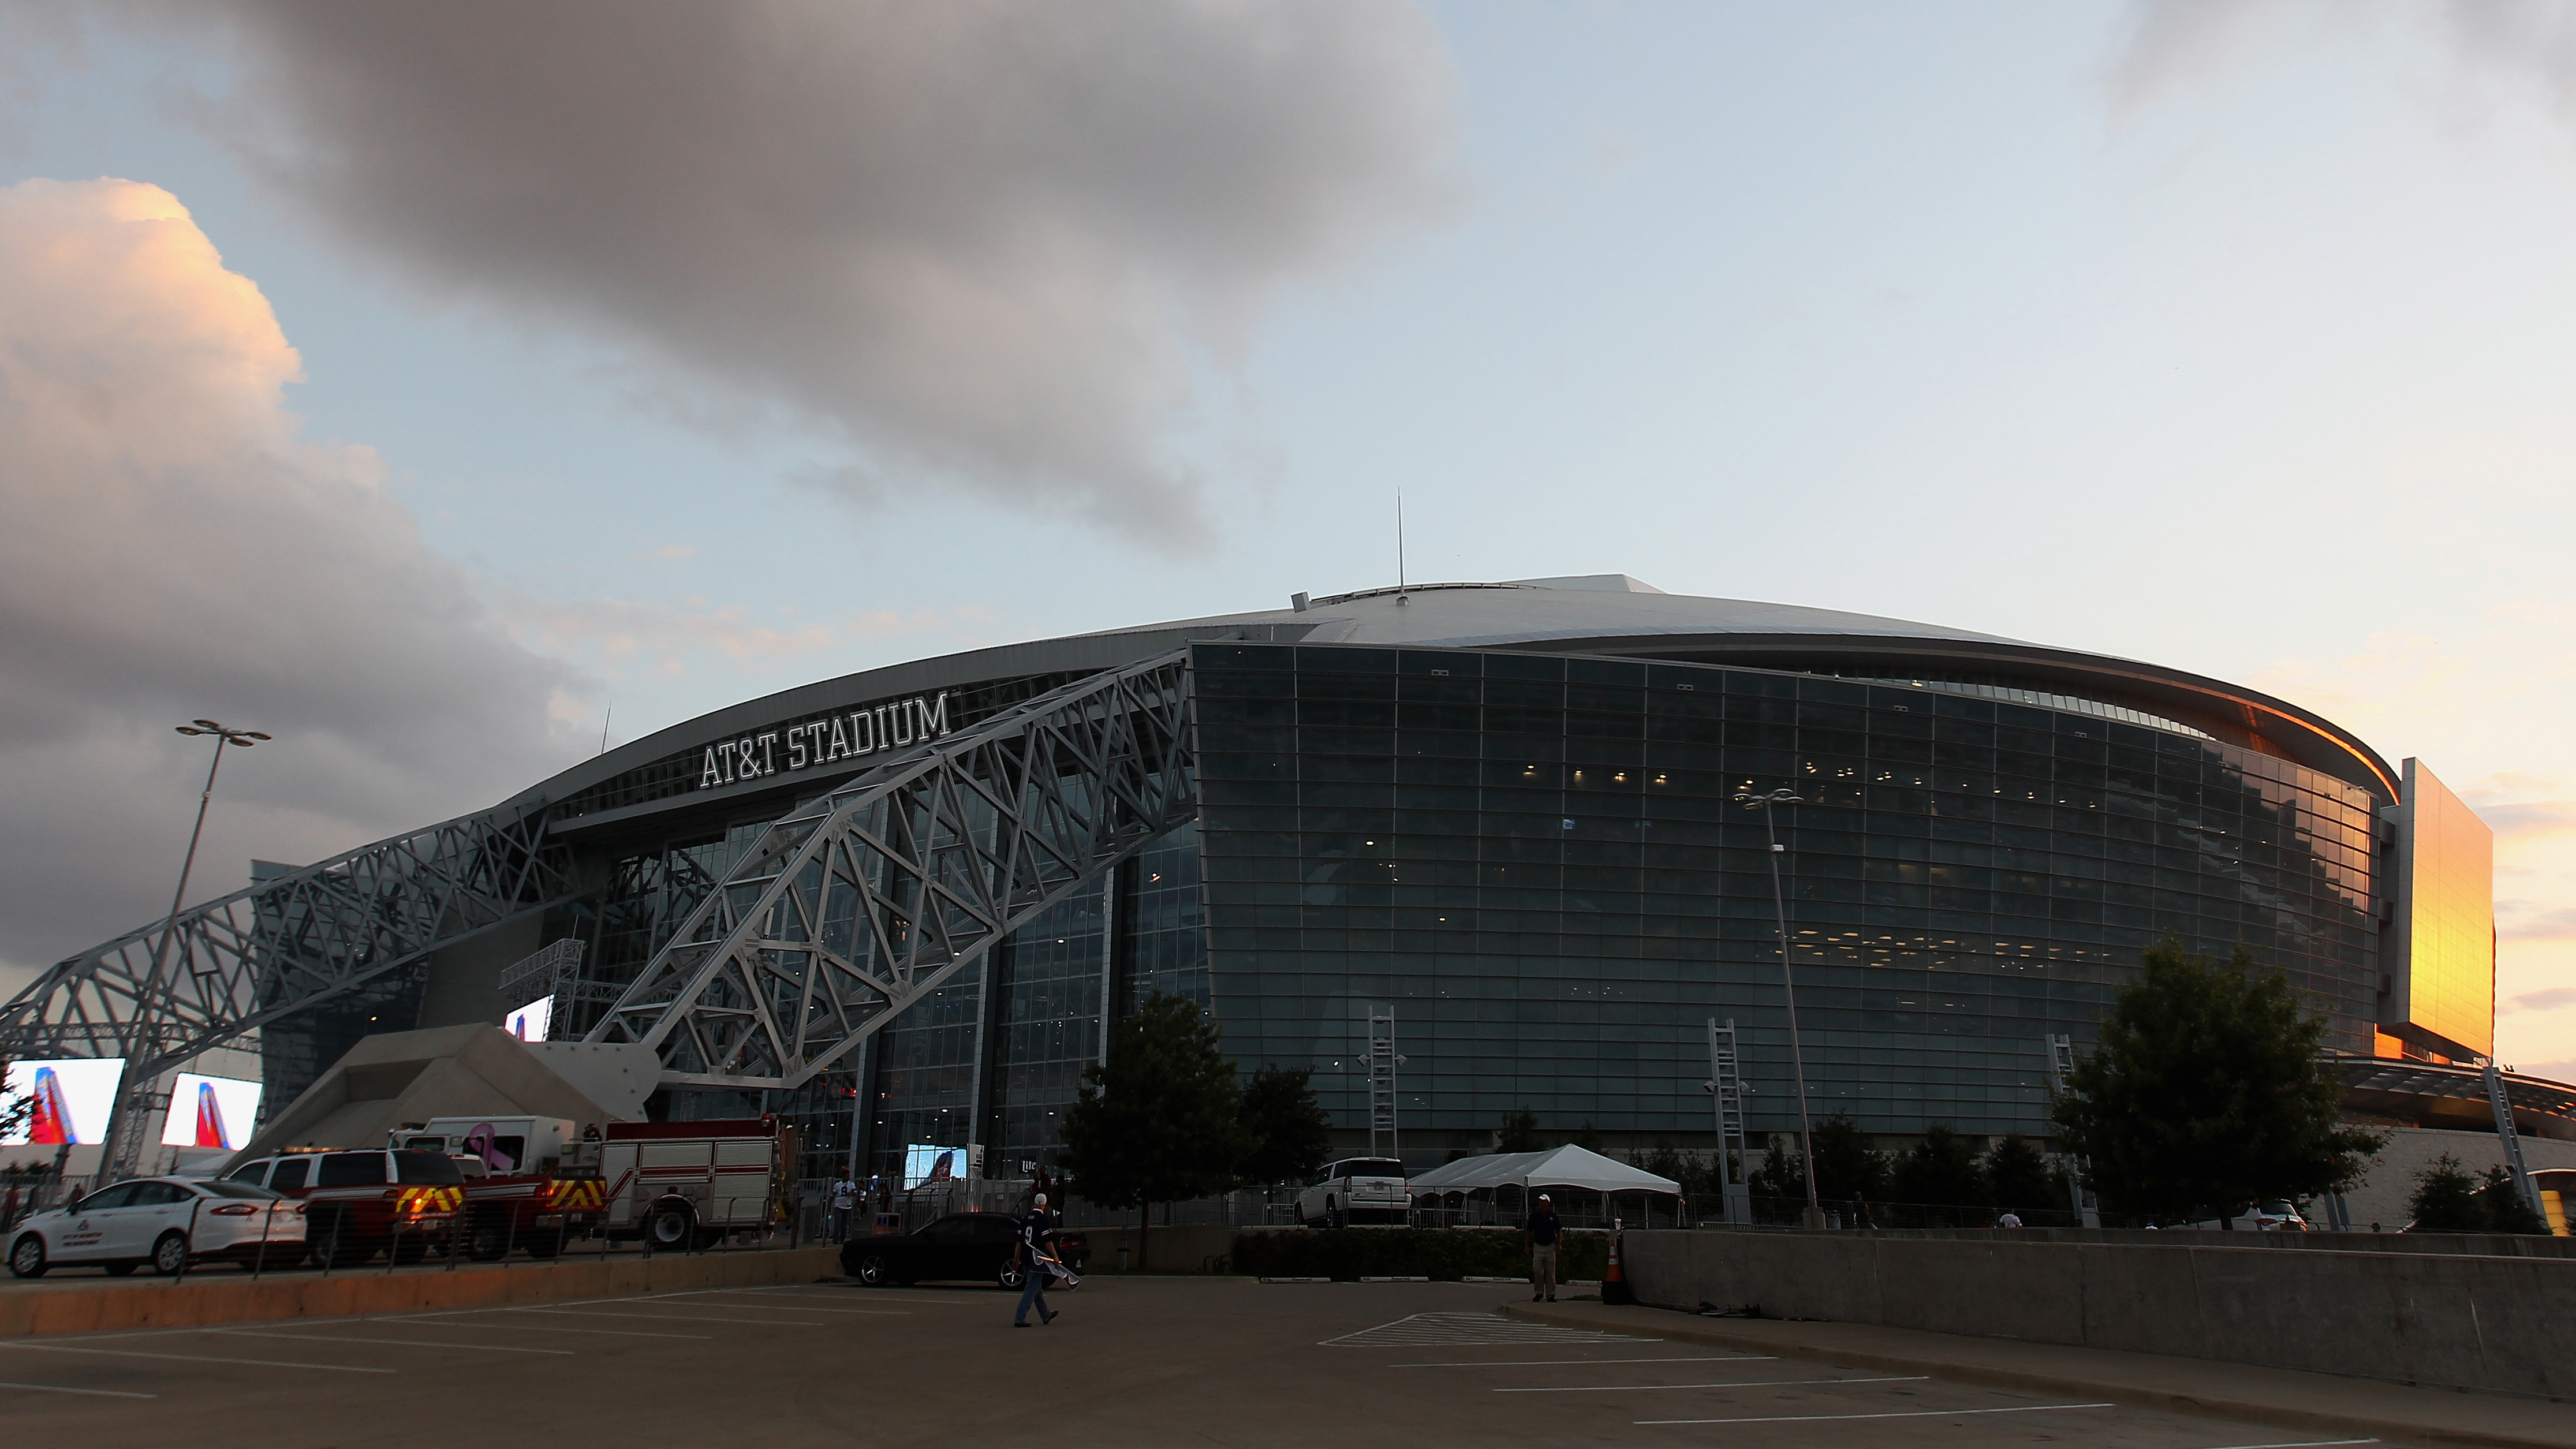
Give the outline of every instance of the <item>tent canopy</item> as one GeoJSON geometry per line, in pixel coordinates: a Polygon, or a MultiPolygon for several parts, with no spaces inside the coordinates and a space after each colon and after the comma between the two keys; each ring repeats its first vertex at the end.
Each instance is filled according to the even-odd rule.
{"type": "Polygon", "coordinates": [[[1560,1186],[1607,1192],[1645,1191],[1677,1195],[1680,1184],[1571,1144],[1541,1152],[1481,1155],[1462,1159],[1409,1179],[1414,1193],[1467,1191],[1510,1185],[1527,1189],[1560,1186]]]}

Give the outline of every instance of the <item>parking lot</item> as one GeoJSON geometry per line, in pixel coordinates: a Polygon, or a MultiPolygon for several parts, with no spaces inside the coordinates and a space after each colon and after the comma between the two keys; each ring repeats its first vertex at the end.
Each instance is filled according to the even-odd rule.
{"type": "Polygon", "coordinates": [[[2204,1449],[2374,1442],[1907,1375],[1742,1354],[1654,1339],[1651,1317],[1631,1337],[1549,1327],[1502,1318],[1492,1285],[1404,1284],[1265,1285],[1233,1280],[1098,1277],[1056,1299],[1062,1316],[1051,1327],[1011,1329],[1012,1296],[979,1288],[864,1289],[837,1284],[718,1290],[461,1311],[0,1341],[0,1406],[22,1442],[117,1446],[254,1438],[279,1446],[450,1445],[499,1433],[678,1442],[700,1433],[785,1446],[893,1437],[910,1444],[991,1443],[996,1434],[1044,1434],[1052,1446],[1196,1441],[1245,1445],[1398,1442],[1948,1446],[2050,1443],[2204,1449]]]}

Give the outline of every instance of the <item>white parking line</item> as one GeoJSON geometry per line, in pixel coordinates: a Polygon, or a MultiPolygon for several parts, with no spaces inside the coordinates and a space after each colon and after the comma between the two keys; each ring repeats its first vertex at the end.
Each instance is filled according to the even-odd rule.
{"type": "Polygon", "coordinates": [[[1734,1388],[1741,1387],[1871,1383],[1927,1380],[1929,1375],[1911,1375],[1792,1380],[1748,1381],[1663,1385],[1540,1387],[1506,1387],[1492,1389],[1496,1393],[1625,1392],[1734,1388]]]}
{"type": "Polygon", "coordinates": [[[115,1397],[138,1399],[158,1399],[158,1394],[138,1392],[103,1390],[53,1385],[0,1381],[0,1389],[63,1393],[77,1395],[115,1397]]]}
{"type": "Polygon", "coordinates": [[[817,1321],[795,1320],[763,1320],[715,1317],[707,1315],[681,1314],[622,1313],[600,1311],[518,1307],[502,1307],[489,1311],[574,1316],[605,1317],[654,1321],[698,1321],[732,1323],[754,1326],[802,1326],[821,1327],[826,1325],[817,1321]]]}
{"type": "Polygon", "coordinates": [[[2062,1410],[2103,1409],[2117,1407],[2111,1402],[2000,1407],[1996,1408],[1842,1414],[1682,1419],[1632,1422],[1639,1425],[1679,1425],[1891,1419],[1910,1417],[1940,1417],[2062,1410]]]}
{"type": "Polygon", "coordinates": [[[711,1306],[749,1311],[754,1309],[767,1310],[811,1312],[815,1311],[848,1315],[871,1316],[911,1316],[907,1310],[895,1309],[846,1309],[806,1305],[789,1310],[784,1305],[754,1304],[724,1304],[711,1306]]]}
{"type": "MultiPolygon", "coordinates": [[[[687,1333],[664,1333],[601,1329],[575,1326],[535,1325],[470,1320],[453,1316],[457,1314],[511,1311],[504,1309],[443,1310],[434,1320],[440,1326],[552,1333],[578,1333],[599,1336],[616,1336],[713,1341],[714,1335],[687,1333]]],[[[371,1318],[361,1321],[410,1322],[433,1321],[432,1314],[400,1317],[371,1318]]]]}
{"type": "Polygon", "coordinates": [[[2295,1441],[2261,1444],[2218,1446],[2218,1449],[2325,1449],[2329,1446],[2348,1446],[2380,1443],[2376,1438],[2362,1438],[2321,1441],[2295,1441]]]}
{"type": "Polygon", "coordinates": [[[1776,1361],[1776,1356],[1738,1355],[1718,1355],[1623,1359],[1454,1361],[1392,1364],[1384,1366],[1391,1369],[1414,1369],[1435,1367],[1534,1366],[1556,1366],[1637,1363],[1733,1362],[1776,1361]]]}
{"type": "Polygon", "coordinates": [[[282,1339],[371,1345],[436,1347],[470,1350],[537,1354],[570,1355],[575,1351],[554,1349],[413,1340],[398,1340],[356,1336],[301,1334],[248,1329],[205,1329],[200,1332],[267,1339],[282,1339]]]}
{"type": "Polygon", "coordinates": [[[329,1371],[379,1373],[390,1374],[398,1371],[390,1368],[313,1364],[300,1362],[159,1353],[140,1351],[15,1342],[0,1342],[0,1349],[11,1349],[96,1355],[134,1357],[191,1362],[274,1366],[329,1371]]]}
{"type": "Polygon", "coordinates": [[[748,1288],[704,1291],[754,1295],[773,1294],[801,1299],[837,1294],[841,1296],[864,1293],[868,1301],[877,1302],[973,1307],[982,1307],[1004,1300],[1004,1295],[998,1294],[969,1296],[957,1295],[946,1298],[880,1296],[879,1290],[818,1288],[748,1288]]]}

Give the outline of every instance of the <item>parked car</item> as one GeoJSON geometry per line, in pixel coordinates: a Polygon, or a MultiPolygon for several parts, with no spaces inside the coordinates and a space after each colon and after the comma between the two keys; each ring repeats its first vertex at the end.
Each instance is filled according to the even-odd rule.
{"type": "MultiPolygon", "coordinates": [[[[910,1233],[863,1236],[844,1242],[840,1255],[845,1273],[868,1286],[905,1285],[931,1280],[988,1281],[1015,1292],[1025,1285],[1024,1266],[1015,1262],[1021,1219],[1005,1213],[971,1212],[946,1216],[910,1233]]],[[[1057,1233],[1057,1256],[1069,1267],[1079,1271],[1088,1251],[1082,1236],[1057,1233]]]]}
{"type": "Polygon", "coordinates": [[[464,1200],[463,1177],[458,1165],[445,1154],[422,1151],[371,1149],[294,1152],[248,1162],[227,1175],[227,1180],[264,1188],[307,1205],[307,1236],[312,1252],[333,1267],[351,1267],[385,1251],[397,1262],[413,1263],[449,1243],[464,1200]]]}
{"type": "Polygon", "coordinates": [[[1403,1165],[1396,1159],[1358,1158],[1336,1162],[1325,1167],[1322,1180],[1300,1193],[1295,1204],[1298,1221],[1311,1229],[1369,1223],[1403,1226],[1408,1220],[1411,1197],[1403,1165]]]}
{"type": "Polygon", "coordinates": [[[217,1259],[282,1268],[301,1263],[307,1251],[304,1206],[254,1185],[156,1176],[117,1183],[91,1193],[65,1207],[29,1216],[12,1232],[7,1262],[17,1278],[34,1278],[57,1266],[96,1265],[113,1275],[126,1276],[147,1263],[159,1274],[176,1275],[190,1262],[217,1259]]]}

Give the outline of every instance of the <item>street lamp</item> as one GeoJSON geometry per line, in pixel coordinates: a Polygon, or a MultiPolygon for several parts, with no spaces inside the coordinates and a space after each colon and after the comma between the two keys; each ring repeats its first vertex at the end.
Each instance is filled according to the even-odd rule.
{"type": "Polygon", "coordinates": [[[1796,1013],[1790,943],[1787,928],[1779,862],[1785,848],[1777,841],[1773,814],[1777,806],[1803,803],[1802,798],[1785,787],[1767,793],[1737,792],[1733,798],[1748,809],[1760,811],[1764,816],[1780,945],[1793,1067],[1801,1122],[1802,1154],[1807,1201],[1806,1226],[1813,1228],[1823,1224],[1817,1186],[1810,1113],[1796,1013]]]}
{"type": "Polygon", "coordinates": [[[274,737],[262,732],[233,729],[211,720],[200,719],[175,728],[176,732],[188,736],[216,735],[218,741],[203,791],[178,885],[160,944],[154,953],[151,979],[157,982],[161,967],[175,938],[178,917],[209,805],[212,790],[225,746],[235,745],[245,748],[274,737]]]}

